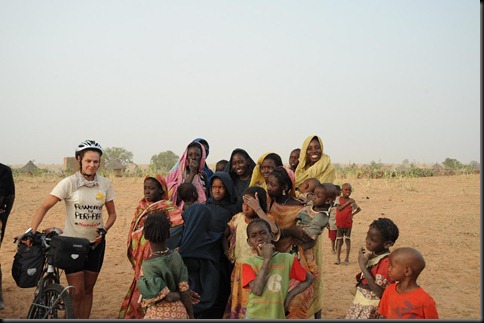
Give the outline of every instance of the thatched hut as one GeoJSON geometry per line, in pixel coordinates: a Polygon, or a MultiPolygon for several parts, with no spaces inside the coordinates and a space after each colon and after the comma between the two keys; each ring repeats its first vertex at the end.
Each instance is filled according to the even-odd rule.
{"type": "Polygon", "coordinates": [[[22,172],[30,173],[31,174],[38,170],[39,168],[34,164],[32,160],[31,160],[19,170],[23,171],[22,172]]]}
{"type": "Polygon", "coordinates": [[[125,169],[125,166],[118,160],[113,160],[109,162],[105,165],[105,169],[114,171],[115,176],[117,177],[121,177],[125,169]]]}

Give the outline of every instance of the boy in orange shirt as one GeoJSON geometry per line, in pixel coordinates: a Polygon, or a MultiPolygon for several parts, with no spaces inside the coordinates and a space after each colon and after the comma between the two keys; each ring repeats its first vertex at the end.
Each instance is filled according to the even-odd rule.
{"type": "Polygon", "coordinates": [[[439,319],[434,299],[417,284],[417,278],[425,266],[425,261],[421,253],[417,249],[407,247],[394,250],[389,257],[390,266],[388,270],[388,274],[391,279],[397,282],[388,286],[383,293],[379,306],[379,314],[385,318],[392,319],[439,319]]]}

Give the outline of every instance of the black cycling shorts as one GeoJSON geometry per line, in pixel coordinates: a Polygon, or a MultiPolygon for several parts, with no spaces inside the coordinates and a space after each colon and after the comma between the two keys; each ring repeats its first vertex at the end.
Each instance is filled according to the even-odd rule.
{"type": "MultiPolygon", "coordinates": [[[[77,270],[70,270],[66,269],[65,272],[67,274],[71,274],[76,272],[83,271],[100,272],[103,262],[106,243],[104,239],[102,242],[98,244],[96,248],[89,251],[87,258],[84,264],[84,268],[77,270]]],[[[91,247],[95,244],[91,243],[91,247]]]]}

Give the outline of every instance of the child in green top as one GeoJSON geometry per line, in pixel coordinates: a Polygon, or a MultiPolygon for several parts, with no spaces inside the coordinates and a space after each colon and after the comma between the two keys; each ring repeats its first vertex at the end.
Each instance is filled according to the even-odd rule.
{"type": "Polygon", "coordinates": [[[251,221],[247,227],[247,241],[252,248],[257,252],[257,256],[247,257],[242,265],[242,285],[246,288],[251,288],[247,307],[246,318],[255,319],[285,319],[287,309],[293,297],[307,289],[311,284],[313,280],[312,276],[307,272],[294,255],[287,253],[283,253],[275,252],[275,248],[271,241],[273,237],[269,223],[262,219],[258,218],[251,221]],[[289,292],[289,283],[290,279],[295,279],[301,282],[289,292]]]}

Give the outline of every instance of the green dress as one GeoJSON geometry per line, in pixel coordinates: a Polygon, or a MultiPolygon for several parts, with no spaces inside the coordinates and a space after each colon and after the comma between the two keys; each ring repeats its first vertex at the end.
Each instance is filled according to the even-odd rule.
{"type": "Polygon", "coordinates": [[[138,287],[142,297],[141,305],[147,308],[144,318],[157,319],[188,319],[188,315],[182,301],[168,302],[163,298],[170,292],[181,292],[189,289],[188,278],[188,272],[180,254],[174,250],[172,253],[167,255],[144,260],[142,266],[142,274],[138,282],[138,287]]]}

